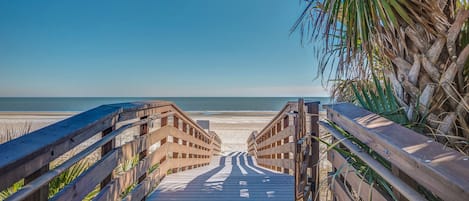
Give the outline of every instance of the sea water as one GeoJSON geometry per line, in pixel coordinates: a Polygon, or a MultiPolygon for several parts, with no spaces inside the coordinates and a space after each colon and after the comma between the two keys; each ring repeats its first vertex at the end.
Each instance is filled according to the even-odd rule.
{"type": "MultiPolygon", "coordinates": [[[[161,100],[173,102],[184,111],[201,111],[205,112],[236,111],[279,111],[289,101],[297,101],[299,97],[39,97],[33,97],[29,98],[21,97],[2,97],[0,100],[0,111],[23,112],[45,111],[64,112],[78,112],[85,111],[104,104],[118,103],[140,101],[161,100]]],[[[330,97],[304,97],[305,101],[319,101],[323,104],[327,104],[331,102],[330,97]]]]}

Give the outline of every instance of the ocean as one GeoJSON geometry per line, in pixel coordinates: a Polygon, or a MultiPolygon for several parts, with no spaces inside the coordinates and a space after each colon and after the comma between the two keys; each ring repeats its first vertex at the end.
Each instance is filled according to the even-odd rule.
{"type": "MultiPolygon", "coordinates": [[[[299,98],[291,97],[62,97],[43,97],[39,98],[9,97],[2,97],[0,100],[0,111],[17,112],[82,112],[104,104],[139,101],[158,100],[172,101],[179,107],[185,111],[278,111],[289,101],[297,101],[299,98]]],[[[327,104],[331,101],[329,97],[304,97],[305,101],[319,101],[323,104],[327,104]]]]}

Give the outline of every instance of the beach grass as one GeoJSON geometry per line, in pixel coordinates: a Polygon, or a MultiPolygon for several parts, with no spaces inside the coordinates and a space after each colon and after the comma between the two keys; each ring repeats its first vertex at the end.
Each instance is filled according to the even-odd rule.
{"type": "Polygon", "coordinates": [[[17,138],[27,134],[31,132],[32,130],[32,123],[30,122],[24,122],[24,124],[20,126],[4,126],[1,128],[0,139],[0,144],[2,144],[9,141],[17,138]]]}

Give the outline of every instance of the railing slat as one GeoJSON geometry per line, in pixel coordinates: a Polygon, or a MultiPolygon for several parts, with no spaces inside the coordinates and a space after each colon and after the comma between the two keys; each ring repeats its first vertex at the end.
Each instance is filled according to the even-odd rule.
{"type": "MultiPolygon", "coordinates": [[[[144,191],[144,195],[138,195],[145,197],[149,191],[169,170],[180,171],[209,164],[212,155],[220,152],[221,139],[214,133],[207,133],[176,106],[170,102],[155,101],[157,102],[140,102],[104,105],[79,114],[1,145],[0,146],[0,191],[6,188],[24,177],[27,185],[21,190],[13,195],[11,199],[22,199],[30,195],[36,200],[39,194],[31,194],[37,189],[41,189],[41,197],[47,199],[49,181],[91,153],[102,146],[102,158],[54,196],[52,200],[80,200],[101,183],[101,192],[96,199],[119,199],[120,193],[139,179],[143,180],[142,186],[149,184],[149,188],[144,191]],[[102,139],[90,145],[83,145],[85,149],[70,158],[53,170],[48,170],[49,163],[86,140],[102,131],[102,139]],[[115,148],[114,143],[115,137],[120,135],[132,127],[141,125],[142,136],[122,146],[115,148]],[[178,123],[175,129],[173,124],[161,128],[149,134],[147,122],[161,117],[165,118],[172,115],[177,115],[178,123]],[[141,160],[135,168],[120,175],[114,175],[118,178],[110,177],[114,169],[125,160],[130,159],[139,153],[141,160]],[[161,163],[160,168],[148,174],[146,178],[141,177],[156,163],[161,163]],[[132,123],[120,127],[113,131],[117,122],[132,119],[132,123]],[[150,147],[159,141],[161,146],[151,153],[150,147]],[[172,136],[179,140],[174,143],[168,142],[168,136],[172,136]],[[179,157],[172,159],[167,156],[169,152],[174,152],[174,156],[179,157]],[[142,117],[149,117],[148,121],[142,120],[134,122],[142,117]],[[180,120],[185,128],[178,129],[180,120]],[[181,130],[187,131],[190,126],[191,135],[181,130]]],[[[136,191],[144,187],[138,187],[136,191]]]]}
{"type": "Polygon", "coordinates": [[[150,193],[151,188],[150,187],[150,181],[147,179],[145,179],[134,188],[132,192],[127,195],[124,199],[121,200],[126,201],[139,201],[144,200],[144,199],[148,193],[150,193]]]}
{"type": "MultiPolygon", "coordinates": [[[[148,155],[134,167],[120,175],[116,175],[117,178],[107,186],[100,193],[95,200],[114,200],[119,199],[120,193],[125,189],[134,183],[145,174],[148,169],[155,164],[159,163],[160,160],[166,156],[168,152],[187,153],[202,155],[207,155],[209,152],[184,145],[167,142],[148,155]]],[[[140,137],[120,147],[122,150],[122,156],[119,160],[131,160],[133,156],[155,143],[168,136],[172,136],[192,142],[193,141],[201,141],[193,136],[188,135],[180,130],[171,126],[167,125],[153,132],[140,137]]],[[[197,158],[180,158],[176,159],[167,159],[164,164],[160,164],[159,170],[154,170],[160,172],[157,176],[158,178],[166,175],[167,170],[179,167],[185,167],[198,164],[210,162],[210,158],[203,159],[197,158]]],[[[134,189],[128,198],[134,199],[136,195],[134,189]]],[[[152,178],[149,178],[150,182],[154,182],[155,176],[152,172],[152,178]]],[[[141,189],[145,185],[139,185],[141,189]]],[[[147,176],[146,180],[151,176],[147,176]]],[[[141,190],[140,188],[135,191],[141,190]]]]}
{"type": "Polygon", "coordinates": [[[341,127],[352,134],[379,154],[426,188],[445,200],[469,200],[469,176],[468,172],[469,164],[469,160],[464,160],[465,156],[445,146],[411,130],[401,126],[376,114],[350,104],[345,103],[332,105],[327,107],[328,114],[328,118],[341,127]]]}
{"type": "Polygon", "coordinates": [[[87,195],[99,184],[111,173],[118,164],[119,158],[119,150],[114,150],[110,152],[99,161],[83,173],[70,184],[63,189],[50,200],[55,201],[76,201],[81,200],[87,195]]]}
{"type": "Polygon", "coordinates": [[[289,169],[294,169],[294,160],[292,159],[266,159],[258,158],[257,161],[260,164],[267,165],[271,165],[279,167],[281,167],[289,169]]]}
{"type": "Polygon", "coordinates": [[[0,190],[7,188],[15,182],[29,175],[43,167],[66,152],[72,149],[84,141],[107,128],[111,127],[115,121],[115,118],[118,113],[119,109],[114,107],[102,106],[64,120],[33,132],[29,134],[0,145],[0,178],[2,178],[2,182],[0,182],[0,190]]]}
{"type": "MultiPolygon", "coordinates": [[[[320,146],[319,141],[312,138],[311,141],[311,154],[309,162],[308,167],[310,167],[311,183],[311,193],[314,197],[318,192],[320,180],[319,177],[319,169],[320,165],[319,163],[320,159],[319,152],[320,152],[319,148],[320,146]]],[[[320,137],[319,128],[319,102],[310,102],[305,104],[307,107],[306,113],[310,116],[309,123],[309,131],[311,136],[318,138],[320,137]]]]}
{"type": "Polygon", "coordinates": [[[334,193],[333,194],[335,197],[337,201],[352,201],[353,199],[347,193],[346,188],[342,182],[337,178],[333,178],[328,182],[330,183],[332,182],[331,188],[332,188],[334,193]]]}
{"type": "Polygon", "coordinates": [[[294,126],[290,126],[273,136],[258,144],[257,145],[258,148],[261,148],[265,146],[276,142],[280,140],[282,140],[287,137],[294,135],[295,129],[295,127],[294,126]]]}
{"type": "MultiPolygon", "coordinates": [[[[45,186],[40,187],[37,191],[33,193],[23,200],[26,201],[46,201],[48,198],[49,190],[49,186],[47,185],[43,185],[45,186]]],[[[48,164],[31,175],[25,178],[24,183],[27,184],[28,184],[33,181],[37,178],[41,176],[49,171],[49,164],[48,164]]]]}
{"type": "MultiPolygon", "coordinates": [[[[103,157],[104,156],[115,148],[115,139],[113,139],[101,147],[101,157],[103,157]]],[[[112,177],[112,172],[101,182],[100,187],[104,187],[106,185],[111,181],[112,177]]],[[[114,126],[113,126],[106,129],[102,132],[102,137],[104,137],[109,134],[114,130],[114,126]]]]}
{"type": "Polygon", "coordinates": [[[348,182],[353,189],[354,190],[359,193],[359,195],[362,200],[385,201],[390,201],[393,199],[388,196],[385,196],[375,188],[370,186],[365,180],[358,177],[357,174],[359,174],[354,167],[349,164],[344,157],[334,150],[330,150],[327,154],[328,159],[332,164],[332,166],[336,168],[341,170],[340,174],[344,177],[345,181],[348,182]]]}
{"type": "Polygon", "coordinates": [[[279,153],[286,153],[293,152],[295,144],[292,142],[290,143],[284,144],[276,147],[274,148],[264,150],[260,151],[257,152],[258,156],[267,155],[279,153]]]}

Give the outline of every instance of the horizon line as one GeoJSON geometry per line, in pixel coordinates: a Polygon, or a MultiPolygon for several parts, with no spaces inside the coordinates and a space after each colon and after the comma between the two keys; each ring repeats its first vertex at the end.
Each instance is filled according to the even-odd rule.
{"type": "Polygon", "coordinates": [[[332,96],[0,96],[0,98],[303,98],[329,98],[332,96]]]}

